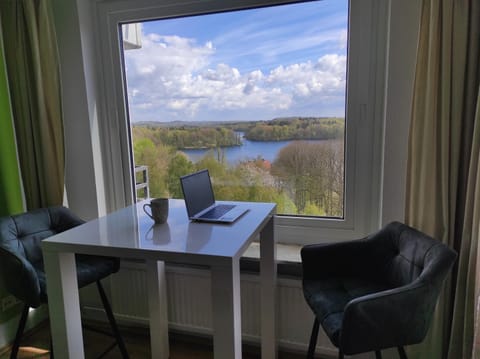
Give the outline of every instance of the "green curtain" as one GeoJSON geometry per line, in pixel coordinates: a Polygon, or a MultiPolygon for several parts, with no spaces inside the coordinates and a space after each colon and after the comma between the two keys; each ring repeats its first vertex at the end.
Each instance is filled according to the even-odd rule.
{"type": "Polygon", "coordinates": [[[411,358],[440,358],[459,359],[472,357],[474,332],[475,294],[480,276],[477,265],[478,260],[480,185],[479,167],[480,135],[479,129],[480,51],[480,2],[476,0],[423,0],[410,133],[407,175],[406,222],[440,240],[459,252],[458,261],[439,301],[429,333],[422,344],[410,349],[411,358]]]}
{"type": "Polygon", "coordinates": [[[5,63],[2,37],[0,31],[0,135],[0,217],[6,215],[18,213],[23,211],[23,202],[20,177],[17,156],[15,137],[12,120],[9,91],[5,69],[5,63]]]}
{"type": "MultiPolygon", "coordinates": [[[[14,129],[13,128],[10,99],[6,74],[2,35],[0,30],[0,217],[23,212],[23,203],[22,188],[19,170],[14,129]]],[[[2,312],[0,316],[0,323],[6,322],[19,314],[21,306],[17,305],[2,312]]],[[[3,286],[0,286],[0,300],[9,294],[3,286]]]]}
{"type": "Polygon", "coordinates": [[[64,140],[58,55],[50,0],[1,0],[0,9],[4,39],[6,60],[19,158],[27,209],[31,209],[53,205],[63,204],[64,184],[64,140]]]}

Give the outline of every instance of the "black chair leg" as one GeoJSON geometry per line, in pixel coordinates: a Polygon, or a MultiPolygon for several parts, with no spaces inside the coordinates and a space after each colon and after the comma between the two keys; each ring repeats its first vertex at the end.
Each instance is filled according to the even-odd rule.
{"type": "Polygon", "coordinates": [[[129,356],[124,343],[123,339],[120,334],[109,302],[102,285],[101,285],[100,281],[97,281],[97,286],[101,299],[109,321],[114,335],[116,339],[118,345],[123,359],[128,359],[129,356]]]}
{"type": "Polygon", "coordinates": [[[340,349],[339,352],[338,359],[344,359],[344,355],[342,351],[340,349]]]}
{"type": "Polygon", "coordinates": [[[307,357],[307,359],[313,359],[314,357],[315,349],[318,335],[320,322],[319,322],[317,318],[315,318],[311,334],[309,345],[307,357]]]}
{"type": "Polygon", "coordinates": [[[50,359],[54,359],[53,343],[52,337],[50,335],[50,359]]]}
{"type": "Polygon", "coordinates": [[[16,334],[12,348],[10,359],[16,359],[17,357],[18,352],[20,344],[20,341],[23,334],[26,323],[28,317],[29,309],[30,308],[26,303],[21,314],[20,320],[18,326],[16,334]]]}
{"type": "Polygon", "coordinates": [[[379,350],[375,351],[375,353],[376,359],[382,359],[381,351],[379,350]]]}
{"type": "Polygon", "coordinates": [[[404,349],[403,346],[398,346],[400,347],[397,347],[400,359],[408,359],[408,358],[404,349]]]}

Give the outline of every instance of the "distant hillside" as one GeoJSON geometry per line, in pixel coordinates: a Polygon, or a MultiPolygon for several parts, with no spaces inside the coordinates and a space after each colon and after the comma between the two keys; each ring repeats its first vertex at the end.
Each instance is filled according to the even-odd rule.
{"type": "Polygon", "coordinates": [[[271,121],[257,123],[246,131],[244,137],[252,141],[274,141],[297,140],[320,140],[339,139],[344,137],[344,119],[336,118],[308,118],[292,117],[290,118],[278,118],[271,121]]]}
{"type": "Polygon", "coordinates": [[[313,121],[329,119],[336,119],[344,122],[344,118],[326,117],[303,117],[293,116],[291,117],[280,117],[265,121],[201,121],[203,122],[195,121],[173,121],[169,122],[147,121],[142,121],[133,123],[132,126],[145,127],[153,127],[174,128],[195,127],[199,128],[206,127],[214,127],[239,128],[247,129],[259,124],[267,124],[283,125],[291,123],[295,121],[313,121]]]}
{"type": "Polygon", "coordinates": [[[134,132],[142,129],[155,131],[165,144],[172,145],[178,148],[209,148],[240,145],[240,140],[236,132],[243,132],[246,139],[253,141],[314,140],[343,139],[345,126],[343,118],[313,117],[283,117],[265,121],[231,121],[217,122],[213,121],[207,122],[182,121],[166,122],[142,122],[133,124],[134,132]]]}
{"type": "Polygon", "coordinates": [[[143,127],[147,127],[176,128],[182,128],[193,127],[197,128],[214,127],[225,127],[230,128],[233,126],[242,125],[242,126],[246,125],[250,126],[254,124],[259,121],[204,121],[200,122],[196,121],[177,121],[167,122],[145,121],[138,122],[134,123],[133,122],[133,126],[143,127]]]}

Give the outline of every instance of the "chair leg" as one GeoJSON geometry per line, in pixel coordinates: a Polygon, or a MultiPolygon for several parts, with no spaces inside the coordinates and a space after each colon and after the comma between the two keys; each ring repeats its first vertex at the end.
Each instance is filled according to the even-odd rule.
{"type": "Polygon", "coordinates": [[[54,359],[53,343],[52,336],[50,336],[50,359],[54,359]]]}
{"type": "Polygon", "coordinates": [[[25,303],[18,326],[16,334],[12,348],[10,359],[16,359],[17,357],[18,352],[20,344],[20,340],[23,334],[26,323],[28,317],[29,309],[30,307],[26,304],[25,303]]]}
{"type": "Polygon", "coordinates": [[[128,359],[129,356],[122,338],[119,331],[109,302],[102,285],[101,285],[100,281],[97,281],[97,286],[101,299],[109,321],[114,335],[116,339],[118,345],[123,359],[128,359]]]}
{"type": "Polygon", "coordinates": [[[342,351],[340,349],[339,352],[338,359],[344,359],[344,355],[342,351]]]}
{"type": "Polygon", "coordinates": [[[307,357],[307,359],[313,359],[314,357],[315,350],[319,329],[319,327],[320,323],[316,317],[315,318],[315,319],[312,330],[309,345],[307,357]]]}
{"type": "Polygon", "coordinates": [[[382,359],[381,351],[379,350],[375,351],[375,353],[376,359],[382,359]]]}
{"type": "Polygon", "coordinates": [[[405,351],[403,346],[398,346],[400,347],[397,347],[400,359],[408,359],[408,358],[405,351]]]}

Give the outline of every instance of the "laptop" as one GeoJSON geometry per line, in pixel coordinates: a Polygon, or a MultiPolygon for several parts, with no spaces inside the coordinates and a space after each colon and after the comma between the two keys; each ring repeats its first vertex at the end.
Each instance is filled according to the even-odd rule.
{"type": "Polygon", "coordinates": [[[180,180],[189,219],[194,221],[228,223],[232,223],[246,212],[248,209],[232,204],[223,204],[215,203],[214,194],[208,170],[205,169],[185,176],[180,177],[180,180]]]}

